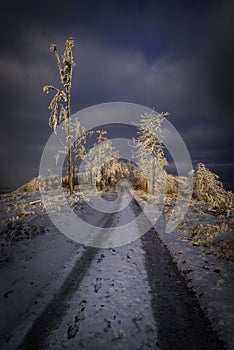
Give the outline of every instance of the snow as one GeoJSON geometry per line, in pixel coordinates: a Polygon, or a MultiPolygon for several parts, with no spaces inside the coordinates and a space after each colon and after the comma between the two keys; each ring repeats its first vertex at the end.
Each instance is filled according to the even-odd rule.
{"type": "MultiPolygon", "coordinates": [[[[97,349],[102,349],[101,334],[104,330],[112,340],[118,340],[113,349],[134,348],[143,344],[147,332],[147,337],[151,343],[156,342],[156,326],[150,309],[149,288],[144,263],[144,253],[139,239],[130,244],[122,247],[110,249],[100,249],[85,277],[82,281],[79,290],[84,290],[86,295],[85,302],[78,290],[70,300],[69,311],[62,321],[62,325],[65,333],[60,334],[59,330],[52,332],[48,340],[48,347],[57,349],[59,343],[63,337],[64,346],[73,344],[76,327],[79,327],[80,339],[81,343],[87,340],[87,333],[90,340],[90,350],[95,338],[97,349]],[[110,268],[106,269],[104,262],[104,257],[110,268]],[[80,324],[74,320],[83,319],[80,324]],[[105,320],[99,324],[97,320],[105,320]],[[105,307],[102,301],[105,297],[105,307]],[[130,303],[131,298],[135,303],[130,303]],[[133,337],[128,337],[128,332],[133,337]]],[[[11,217],[17,218],[20,211],[30,213],[16,220],[45,229],[44,233],[33,235],[27,240],[13,241],[9,247],[9,258],[3,262],[0,271],[0,336],[3,341],[1,349],[13,350],[28,330],[35,319],[45,308],[85,250],[84,246],[71,241],[59,232],[52,224],[40,203],[40,196],[18,195],[5,196],[1,198],[1,222],[2,228],[11,217]],[[28,202],[37,202],[31,206],[28,202]]],[[[233,349],[234,340],[233,271],[234,265],[232,261],[220,260],[211,255],[207,255],[201,247],[193,244],[188,236],[177,229],[169,233],[165,233],[165,220],[159,220],[154,226],[160,237],[169,249],[180,270],[184,275],[189,287],[192,287],[203,309],[206,310],[214,328],[227,345],[227,349],[233,349]]],[[[210,215],[199,216],[196,211],[191,210],[190,215],[191,222],[215,224],[215,217],[210,215]]],[[[221,239],[228,239],[230,232],[222,234],[221,239]]]]}
{"type": "MultiPolygon", "coordinates": [[[[29,239],[12,242],[9,248],[9,259],[0,269],[0,276],[1,280],[0,287],[0,338],[3,339],[0,349],[15,349],[16,345],[27,331],[36,317],[43,309],[59,288],[83,250],[83,247],[69,240],[57,230],[52,224],[45,213],[41,212],[39,203],[32,211],[39,213],[32,216],[23,218],[28,224],[44,228],[45,232],[39,235],[33,236],[29,239]]],[[[17,196],[17,202],[13,201],[7,201],[7,205],[13,205],[20,202],[22,198],[28,202],[39,197],[34,198],[30,197],[26,198],[23,194],[22,196],[17,196]]],[[[2,201],[1,205],[6,204],[6,201],[2,201]]],[[[12,213],[9,211],[8,216],[12,213]]]]}
{"type": "Polygon", "coordinates": [[[140,240],[136,240],[133,244],[111,249],[100,249],[77,291],[69,301],[69,307],[59,327],[51,333],[46,342],[45,347],[48,349],[58,349],[59,346],[70,349],[76,349],[80,347],[91,350],[99,350],[106,349],[107,344],[111,344],[111,349],[144,349],[148,347],[155,349],[156,340],[156,327],[151,310],[151,303],[147,275],[144,266],[144,252],[142,248],[140,240]],[[75,337],[78,332],[80,337],[75,337]]]}
{"type": "MultiPolygon", "coordinates": [[[[230,350],[234,347],[234,287],[233,282],[234,262],[218,259],[206,252],[201,246],[193,244],[190,237],[185,234],[178,228],[171,232],[166,233],[165,228],[166,224],[165,219],[160,219],[154,226],[161,239],[168,248],[179,269],[185,277],[189,287],[192,287],[202,307],[207,313],[213,327],[230,350]]],[[[198,215],[194,205],[189,211],[188,216],[189,218],[188,227],[197,224],[208,224],[215,225],[217,219],[213,216],[208,214],[198,215]]],[[[229,232],[224,234],[225,237],[233,238],[233,234],[229,232]]]]}

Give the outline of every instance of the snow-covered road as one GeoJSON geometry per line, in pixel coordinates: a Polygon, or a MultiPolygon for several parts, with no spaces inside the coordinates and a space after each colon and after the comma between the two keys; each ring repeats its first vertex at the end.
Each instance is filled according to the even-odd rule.
{"type": "Polygon", "coordinates": [[[64,316],[59,324],[58,328],[51,332],[45,343],[45,348],[49,348],[57,349],[59,345],[65,348],[70,349],[84,348],[87,349],[106,349],[110,348],[117,349],[137,349],[156,348],[157,335],[155,323],[151,309],[150,294],[150,289],[147,278],[147,274],[144,268],[144,252],[139,241],[134,244],[120,249],[99,250],[94,257],[91,265],[82,281],[72,297],[68,300],[68,307],[64,316]]]}
{"type": "MultiPolygon", "coordinates": [[[[141,238],[121,247],[105,249],[86,247],[78,257],[72,269],[59,289],[44,309],[35,319],[18,349],[86,349],[90,350],[121,349],[125,350],[144,349],[197,349],[223,349],[222,344],[212,329],[209,321],[201,309],[192,292],[187,286],[184,279],[180,274],[168,251],[153,228],[141,238]]],[[[136,202],[132,201],[128,207],[117,213],[108,215],[103,214],[102,227],[107,226],[107,220],[109,227],[126,223],[126,217],[130,220],[135,216],[139,215],[140,209],[136,202]]],[[[134,230],[139,231],[137,223],[134,230]]],[[[90,213],[83,211],[89,217],[90,213]]]]}

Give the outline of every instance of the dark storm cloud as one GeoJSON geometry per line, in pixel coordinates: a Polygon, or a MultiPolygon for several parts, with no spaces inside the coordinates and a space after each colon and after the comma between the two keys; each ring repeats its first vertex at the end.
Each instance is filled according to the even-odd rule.
{"type": "Polygon", "coordinates": [[[6,3],[2,14],[0,35],[2,48],[0,56],[1,90],[1,162],[4,166],[1,171],[2,186],[13,187],[36,175],[41,151],[51,131],[48,126],[49,112],[47,108],[50,98],[41,92],[42,86],[48,83],[58,84],[57,69],[54,57],[49,52],[50,43],[55,42],[63,49],[65,39],[71,35],[75,38],[77,44],[74,53],[77,63],[74,73],[72,96],[72,112],[94,104],[112,101],[125,101],[141,104],[171,113],[169,119],[183,136],[193,158],[211,164],[232,163],[233,140],[232,135],[234,103],[232,96],[234,50],[233,45],[233,13],[234,7],[232,1],[198,1],[194,2],[182,1],[175,2],[169,1],[79,1],[33,2],[21,1],[8,8],[6,3]],[[16,168],[20,170],[16,181],[15,176],[9,176],[16,168]]]}

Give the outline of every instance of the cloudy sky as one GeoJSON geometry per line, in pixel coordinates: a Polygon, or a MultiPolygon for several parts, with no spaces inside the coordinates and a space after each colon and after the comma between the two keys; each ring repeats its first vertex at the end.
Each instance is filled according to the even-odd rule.
{"type": "Polygon", "coordinates": [[[72,112],[100,103],[119,101],[135,103],[170,113],[169,119],[182,136],[189,150],[194,164],[199,161],[203,162],[220,176],[223,181],[232,181],[234,173],[233,151],[233,122],[234,102],[233,93],[234,71],[234,4],[233,0],[173,1],[163,0],[75,1],[15,1],[7,1],[1,9],[0,33],[1,41],[0,63],[1,81],[0,155],[1,161],[0,182],[0,191],[12,190],[37,175],[42,151],[51,131],[48,125],[49,112],[47,107],[51,97],[42,93],[43,84],[59,84],[55,58],[49,51],[50,43],[57,43],[62,52],[66,38],[73,36],[75,40],[74,56],[76,61],[74,73],[72,93],[72,112]]]}

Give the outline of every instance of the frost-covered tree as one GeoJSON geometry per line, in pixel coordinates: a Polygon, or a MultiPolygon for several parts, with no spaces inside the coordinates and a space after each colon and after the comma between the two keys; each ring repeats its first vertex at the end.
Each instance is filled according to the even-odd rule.
{"type": "Polygon", "coordinates": [[[169,113],[156,113],[154,110],[150,113],[147,112],[141,115],[141,118],[139,124],[137,124],[138,130],[138,137],[133,139],[133,146],[134,148],[133,157],[138,158],[140,166],[144,174],[149,181],[149,193],[155,194],[156,184],[157,180],[157,187],[159,187],[160,182],[164,181],[165,177],[165,173],[164,168],[167,163],[163,150],[163,145],[161,125],[165,117],[169,113]]]}
{"type": "Polygon", "coordinates": [[[43,91],[47,93],[54,90],[55,94],[51,101],[48,108],[51,112],[49,122],[50,127],[54,128],[54,132],[56,132],[57,128],[60,123],[65,122],[66,129],[67,135],[67,147],[68,169],[68,183],[70,194],[71,194],[73,190],[72,169],[72,161],[71,138],[71,97],[72,75],[73,67],[75,63],[74,60],[72,51],[74,46],[74,38],[70,38],[66,40],[65,49],[62,56],[59,55],[56,44],[51,44],[50,51],[54,53],[56,58],[59,71],[60,81],[62,85],[61,89],[51,85],[44,86],[43,91]]]}
{"type": "Polygon", "coordinates": [[[98,134],[97,141],[94,145],[89,151],[85,159],[85,169],[90,175],[90,179],[92,184],[95,184],[98,172],[102,165],[108,162],[112,159],[117,159],[119,158],[119,154],[118,150],[116,150],[112,143],[112,141],[107,138],[106,135],[106,131],[102,130],[98,130],[97,133],[98,134]]]}
{"type": "Polygon", "coordinates": [[[218,209],[222,213],[228,216],[233,209],[233,193],[230,191],[226,191],[223,187],[222,183],[218,180],[219,176],[215,174],[205,167],[205,165],[201,163],[198,163],[197,167],[194,172],[194,183],[193,198],[197,200],[207,202],[210,208],[218,209]]]}
{"type": "Polygon", "coordinates": [[[103,164],[98,172],[96,179],[96,185],[99,190],[105,190],[105,188],[115,188],[119,181],[125,179],[130,182],[132,187],[136,190],[142,190],[146,191],[147,182],[141,170],[131,162],[127,162],[120,159],[115,158],[103,164]]]}
{"type": "Polygon", "coordinates": [[[82,127],[81,128],[80,123],[78,127],[79,132],[74,143],[73,148],[73,178],[74,182],[77,176],[77,170],[79,161],[81,161],[85,159],[87,153],[86,148],[87,137],[93,135],[95,131],[91,130],[87,132],[86,132],[84,127],[82,127]]]}

